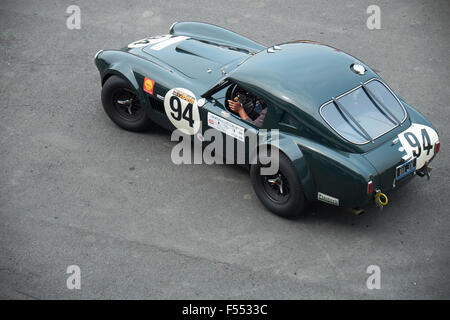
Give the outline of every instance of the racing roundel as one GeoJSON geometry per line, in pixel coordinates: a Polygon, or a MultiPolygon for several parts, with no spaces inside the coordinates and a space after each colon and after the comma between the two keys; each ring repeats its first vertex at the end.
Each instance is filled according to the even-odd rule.
{"type": "Polygon", "coordinates": [[[189,90],[182,88],[174,88],[167,92],[164,99],[164,106],[167,117],[176,128],[181,130],[184,134],[193,135],[200,129],[200,119],[196,96],[189,90]]]}
{"type": "Polygon", "coordinates": [[[409,128],[398,135],[398,137],[405,153],[409,156],[416,157],[416,165],[417,169],[422,168],[426,162],[430,161],[433,157],[435,153],[435,145],[439,140],[437,133],[433,128],[421,124],[413,123],[409,128]]]}
{"type": "Polygon", "coordinates": [[[155,81],[150,79],[146,77],[145,77],[143,86],[143,90],[148,93],[152,95],[153,95],[153,92],[155,81]]]}

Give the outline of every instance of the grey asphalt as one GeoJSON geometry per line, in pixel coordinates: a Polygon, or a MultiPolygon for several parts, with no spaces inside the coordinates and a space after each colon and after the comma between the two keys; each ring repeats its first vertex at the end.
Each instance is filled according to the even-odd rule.
{"type": "Polygon", "coordinates": [[[0,298],[37,299],[140,299],[191,298],[196,299],[227,298],[296,299],[409,299],[450,298],[449,137],[450,2],[446,1],[247,1],[101,1],[22,1],[2,0],[0,6],[0,298]],[[371,207],[362,217],[324,204],[314,206],[298,220],[281,219],[268,212],[256,198],[246,171],[237,166],[175,165],[170,161],[171,142],[169,133],[159,128],[144,134],[129,133],[116,127],[105,115],[101,104],[99,75],[93,63],[94,54],[100,49],[118,48],[149,35],[166,34],[172,22],[184,20],[204,21],[227,27],[266,45],[299,39],[312,39],[332,45],[358,57],[379,72],[386,82],[435,125],[440,133],[441,151],[433,164],[432,180],[416,178],[407,186],[390,195],[390,204],[383,212],[371,207]],[[77,264],[81,269],[81,290],[69,290],[66,286],[66,267],[77,264]],[[81,7],[81,30],[68,30],[66,9],[71,3],[81,7]],[[368,30],[366,7],[376,3],[381,9],[381,30],[368,30]],[[368,290],[366,267],[377,264],[381,270],[381,290],[368,290]]]}

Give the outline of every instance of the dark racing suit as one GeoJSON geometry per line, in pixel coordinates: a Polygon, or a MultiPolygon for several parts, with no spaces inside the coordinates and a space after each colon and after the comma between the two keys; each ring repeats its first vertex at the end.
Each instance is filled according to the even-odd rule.
{"type": "Polygon", "coordinates": [[[246,121],[258,127],[262,127],[267,110],[267,108],[259,99],[250,97],[244,94],[239,93],[235,99],[240,102],[248,116],[246,121]]]}

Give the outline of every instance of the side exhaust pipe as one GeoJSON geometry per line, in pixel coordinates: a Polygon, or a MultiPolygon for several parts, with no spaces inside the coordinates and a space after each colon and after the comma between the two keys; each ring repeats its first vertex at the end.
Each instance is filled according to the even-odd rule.
{"type": "Polygon", "coordinates": [[[364,209],[357,207],[350,207],[352,208],[348,208],[348,211],[358,216],[363,214],[364,213],[365,213],[364,209]]]}
{"type": "Polygon", "coordinates": [[[431,172],[433,168],[427,164],[429,163],[427,161],[424,166],[424,167],[419,170],[416,171],[417,175],[419,175],[421,177],[427,176],[427,180],[430,180],[431,172]]]}

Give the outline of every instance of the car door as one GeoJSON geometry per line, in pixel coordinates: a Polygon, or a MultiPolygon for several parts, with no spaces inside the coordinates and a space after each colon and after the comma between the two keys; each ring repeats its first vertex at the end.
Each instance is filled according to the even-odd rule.
{"type": "Polygon", "coordinates": [[[202,122],[202,134],[205,139],[203,142],[206,149],[208,144],[213,142],[208,140],[211,135],[221,135],[222,139],[221,147],[216,148],[215,152],[221,152],[221,155],[224,159],[225,163],[245,164],[249,163],[249,156],[257,145],[257,136],[259,132],[259,128],[248,122],[242,119],[237,115],[226,109],[225,104],[227,88],[224,88],[206,99],[206,103],[200,108],[200,114],[202,122]],[[210,130],[214,130],[213,134],[210,130]]]}

